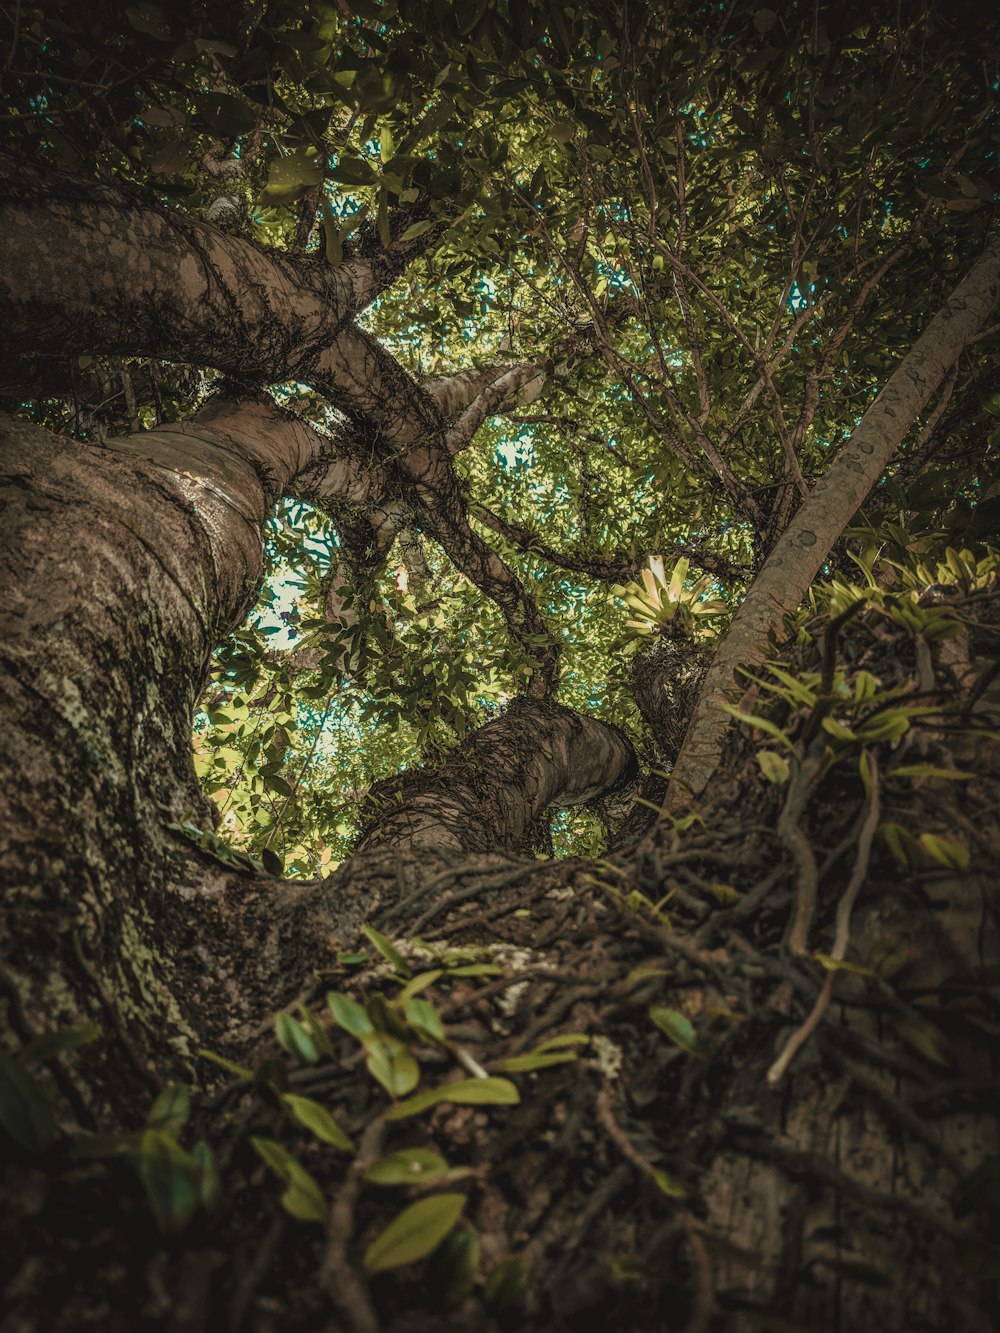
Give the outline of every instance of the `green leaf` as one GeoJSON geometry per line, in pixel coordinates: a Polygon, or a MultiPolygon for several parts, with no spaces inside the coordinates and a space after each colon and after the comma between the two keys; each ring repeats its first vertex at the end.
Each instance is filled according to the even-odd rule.
{"type": "Polygon", "coordinates": [[[789,748],[793,748],[791,740],[770,720],[756,715],[747,713],[731,705],[723,704],[722,709],[738,720],[750,726],[763,731],[789,748]]]}
{"type": "Polygon", "coordinates": [[[437,1294],[441,1308],[446,1312],[459,1309],[473,1291],[480,1260],[480,1247],[477,1235],[466,1227],[453,1229],[431,1256],[424,1281],[426,1290],[437,1294]]]}
{"type": "Polygon", "coordinates": [[[265,847],[261,852],[260,858],[265,871],[269,874],[279,877],[284,876],[284,863],[282,857],[271,848],[265,847]]]}
{"type": "Polygon", "coordinates": [[[930,764],[910,764],[900,766],[892,770],[889,776],[894,777],[926,777],[964,781],[972,780],[977,774],[961,770],[938,767],[930,764]]]}
{"type": "Polygon", "coordinates": [[[143,1133],[133,1160],[159,1228],[165,1234],[176,1234],[187,1226],[201,1202],[203,1167],[189,1154],[183,1151],[169,1133],[156,1129],[148,1129],[143,1133]]]}
{"type": "Polygon", "coordinates": [[[756,757],[762,772],[768,781],[776,785],[780,785],[787,781],[791,770],[786,760],[775,752],[769,751],[759,751],[756,757]]]}
{"type": "Polygon", "coordinates": [[[262,1137],[250,1137],[251,1146],[265,1162],[288,1186],[280,1200],[288,1213],[299,1220],[325,1222],[329,1210],[322,1191],[315,1180],[296,1159],[274,1140],[262,1137]]]}
{"type": "Polygon", "coordinates": [[[363,1258],[364,1270],[370,1274],[410,1264],[429,1255],[441,1242],[458,1221],[466,1202],[466,1195],[458,1193],[436,1195],[419,1200],[403,1210],[369,1246],[363,1258]]]}
{"type": "Polygon", "coordinates": [[[842,971],[863,976],[871,976],[875,975],[872,968],[840,959],[836,959],[824,953],[816,953],[814,957],[826,971],[842,971]]]}
{"type": "Polygon", "coordinates": [[[205,123],[213,133],[221,137],[233,137],[249,133],[256,128],[256,113],[247,103],[231,95],[219,92],[212,92],[195,97],[193,102],[196,113],[205,123]]]}
{"type": "Polygon", "coordinates": [[[279,1043],[288,1053],[312,1065],[318,1062],[319,1055],[314,1041],[299,1021],[287,1013],[279,1012],[275,1017],[275,1029],[279,1043]]]}
{"type": "Polygon", "coordinates": [[[360,1038],[374,1031],[374,1026],[365,1009],[350,997],[336,992],[328,992],[326,997],[328,1006],[335,1022],[342,1028],[353,1036],[360,1038]]]}
{"type": "Polygon", "coordinates": [[[546,1052],[538,1050],[521,1056],[511,1057],[501,1061],[498,1067],[507,1073],[529,1072],[552,1066],[575,1061],[578,1057],[578,1053],[574,1051],[552,1051],[546,1052]]]}
{"type": "Polygon", "coordinates": [[[377,182],[378,177],[372,167],[367,160],[358,158],[340,159],[336,166],[330,169],[331,176],[339,182],[350,185],[365,186],[372,185],[377,182]]]}
{"type": "Polygon", "coordinates": [[[0,1056],[0,1124],[13,1139],[31,1152],[41,1152],[50,1145],[56,1134],[54,1112],[51,1103],[39,1087],[15,1061],[5,1056],[0,1056]]]}
{"type": "Polygon", "coordinates": [[[411,970],[402,955],[386,937],[372,927],[364,925],[360,929],[376,950],[404,976],[408,978],[412,975],[411,970]]]}
{"type": "Polygon", "coordinates": [[[308,1129],[320,1140],[344,1151],[353,1152],[355,1147],[351,1140],[335,1121],[330,1113],[319,1103],[307,1097],[287,1093],[282,1095],[282,1101],[289,1109],[297,1121],[308,1129]]]}
{"type": "Polygon", "coordinates": [[[443,974],[443,969],[436,969],[419,974],[411,979],[401,990],[396,998],[396,1002],[404,1004],[437,981],[443,974]]]}
{"type": "Polygon", "coordinates": [[[567,1047],[586,1045],[590,1043],[591,1038],[588,1034],[571,1032],[557,1035],[539,1044],[535,1049],[535,1053],[557,1050],[567,1047]]]}
{"type": "Polygon", "coordinates": [[[407,1022],[415,1029],[426,1035],[435,1041],[441,1042],[445,1041],[445,1030],[439,1014],[435,1006],[429,1001],[419,998],[415,998],[406,1002],[404,1009],[407,1022]]]}
{"type": "Polygon", "coordinates": [[[248,1081],[253,1080],[253,1071],[211,1051],[201,1047],[197,1052],[198,1056],[214,1063],[236,1077],[248,1081]]]}
{"type": "Polygon", "coordinates": [[[648,1012],[652,1021],[673,1042],[684,1051],[693,1054],[700,1054],[695,1029],[687,1017],[675,1009],[663,1006],[651,1006],[648,1012]]]}
{"type": "Polygon", "coordinates": [[[449,1167],[445,1159],[430,1150],[418,1148],[398,1150],[380,1159],[364,1172],[364,1179],[372,1184],[390,1186],[415,1184],[447,1174],[449,1167]]]}
{"type": "Polygon", "coordinates": [[[198,1142],[192,1152],[192,1158],[200,1170],[199,1187],[199,1199],[202,1207],[207,1211],[213,1211],[218,1205],[222,1193],[221,1179],[216,1159],[209,1145],[203,1140],[198,1142]]]}
{"type": "Polygon", "coordinates": [[[392,1097],[402,1097],[413,1090],[419,1081],[420,1073],[419,1066],[406,1044],[397,1038],[387,1034],[372,1032],[362,1038],[366,1053],[366,1066],[371,1074],[392,1097]]]}
{"type": "Polygon", "coordinates": [[[520,1097],[516,1086],[508,1080],[496,1077],[462,1080],[420,1093],[388,1111],[385,1116],[385,1120],[400,1120],[420,1113],[430,1107],[442,1102],[469,1105],[511,1105],[519,1103],[520,1097]]]}
{"type": "Polygon", "coordinates": [[[664,1170],[657,1168],[653,1168],[653,1178],[658,1188],[668,1197],[678,1199],[687,1198],[688,1191],[664,1170]]]}
{"type": "Polygon", "coordinates": [[[190,1113],[190,1097],[186,1088],[178,1084],[169,1084],[157,1097],[147,1117],[147,1128],[160,1130],[176,1136],[188,1120],[190,1113]]]}
{"type": "Polygon", "coordinates": [[[413,223],[405,229],[398,239],[403,242],[415,239],[429,232],[436,224],[434,219],[424,219],[413,223]]]}
{"type": "Polygon", "coordinates": [[[917,840],[919,846],[931,859],[948,868],[962,870],[968,869],[970,862],[970,854],[967,848],[959,844],[951,842],[930,833],[923,833],[917,840]]]}
{"type": "Polygon", "coordinates": [[[527,1262],[522,1255],[510,1255],[498,1263],[491,1272],[485,1284],[483,1295],[484,1302],[490,1310],[496,1314],[502,1314],[520,1303],[527,1285],[529,1271],[527,1262]]]}

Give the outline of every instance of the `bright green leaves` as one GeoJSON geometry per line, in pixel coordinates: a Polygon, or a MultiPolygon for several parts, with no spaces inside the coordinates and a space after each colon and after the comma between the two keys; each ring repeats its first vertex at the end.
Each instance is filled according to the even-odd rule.
{"type": "Polygon", "coordinates": [[[652,1006],[649,1010],[649,1016],[653,1022],[675,1045],[688,1054],[701,1055],[696,1031],[690,1020],[678,1010],[664,1006],[652,1006]]]}
{"type": "Polygon", "coordinates": [[[364,1178],[368,1183],[390,1186],[421,1184],[445,1176],[449,1170],[448,1163],[439,1155],[427,1149],[412,1148],[398,1150],[382,1158],[365,1171],[364,1178]]]}
{"type": "Polygon", "coordinates": [[[287,1013],[281,1012],[275,1016],[275,1030],[279,1043],[289,1053],[309,1064],[315,1064],[319,1058],[319,1052],[313,1038],[299,1021],[287,1013]]]}
{"type": "Polygon", "coordinates": [[[380,954],[404,977],[408,978],[412,975],[409,967],[402,955],[386,937],[372,927],[364,924],[361,928],[362,932],[380,954]]]}
{"type": "Polygon", "coordinates": [[[187,1226],[198,1209],[212,1210],[217,1204],[220,1193],[220,1181],[213,1154],[207,1144],[199,1143],[191,1154],[182,1149],[172,1133],[150,1127],[142,1134],[131,1158],[159,1227],[164,1234],[176,1234],[187,1226]]]}
{"type": "Polygon", "coordinates": [[[412,1263],[427,1256],[437,1247],[457,1222],[465,1205],[465,1195],[456,1193],[446,1193],[419,1200],[403,1210],[371,1244],[366,1251],[363,1261],[366,1272],[370,1274],[412,1263]]]}
{"type": "Polygon", "coordinates": [[[892,821],[885,821],[879,827],[878,833],[883,843],[901,866],[911,869],[926,869],[930,867],[941,867],[954,871],[968,870],[971,858],[968,849],[961,844],[930,833],[924,833],[915,838],[907,829],[892,821]]]}
{"type": "Polygon", "coordinates": [[[287,1187],[281,1198],[282,1205],[291,1216],[303,1221],[326,1222],[328,1207],[322,1191],[313,1177],[287,1150],[274,1140],[263,1137],[252,1137],[250,1142],[256,1152],[287,1187]]]}
{"type": "Polygon", "coordinates": [[[364,1035],[361,1040],[366,1052],[366,1066],[369,1072],[381,1085],[389,1095],[395,1098],[404,1097],[416,1087],[420,1077],[420,1067],[405,1042],[388,1034],[373,1032],[364,1035]]]}
{"type": "Polygon", "coordinates": [[[690,562],[684,557],[679,558],[668,577],[662,556],[651,556],[642,574],[642,584],[615,585],[612,589],[614,595],[622,599],[638,618],[626,621],[626,628],[634,635],[650,635],[676,624],[688,635],[699,635],[705,632],[702,626],[707,619],[718,617],[726,611],[725,603],[709,595],[714,583],[710,576],[702,575],[689,586],[685,587],[690,562]]]}
{"type": "Polygon", "coordinates": [[[366,1010],[359,1004],[348,996],[335,992],[327,992],[327,1003],[334,1020],[338,1025],[353,1036],[360,1038],[374,1031],[374,1026],[366,1010]]]}
{"type": "Polygon", "coordinates": [[[286,1093],[280,1098],[296,1120],[313,1134],[321,1141],[343,1151],[354,1152],[354,1146],[351,1140],[339,1126],[328,1111],[321,1104],[307,1097],[286,1093]]]}
{"type": "Polygon", "coordinates": [[[781,785],[787,781],[791,770],[786,760],[780,755],[773,751],[758,751],[757,760],[762,772],[769,782],[776,785],[781,785]]]}
{"type": "Polygon", "coordinates": [[[497,1077],[463,1080],[425,1091],[401,1103],[386,1113],[386,1121],[393,1121],[411,1117],[431,1107],[443,1102],[466,1105],[512,1105],[520,1102],[520,1096],[515,1085],[508,1080],[497,1077]]]}

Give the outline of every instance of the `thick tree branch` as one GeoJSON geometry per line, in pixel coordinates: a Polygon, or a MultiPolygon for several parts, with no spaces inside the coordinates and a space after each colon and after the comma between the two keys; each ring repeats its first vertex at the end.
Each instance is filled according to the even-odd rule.
{"type": "MultiPolygon", "coordinates": [[[[101,354],[158,357],[217,368],[245,381],[268,383],[301,376],[325,346],[433,241],[435,232],[360,253],[336,267],[266,249],[149,199],[96,182],[39,175],[0,158],[0,179],[5,197],[0,216],[5,242],[5,262],[0,281],[0,307],[5,315],[0,347],[10,354],[101,354]]],[[[410,215],[404,210],[397,222],[404,229],[410,215]]]]}
{"type": "Polygon", "coordinates": [[[475,852],[520,850],[535,824],[549,807],[582,804],[634,778],[637,764],[630,744],[621,731],[552,703],[516,700],[502,718],[483,727],[439,769],[430,773],[414,771],[382,784],[381,794],[389,803],[359,841],[359,852],[387,842],[398,848],[431,847],[475,852]]]}

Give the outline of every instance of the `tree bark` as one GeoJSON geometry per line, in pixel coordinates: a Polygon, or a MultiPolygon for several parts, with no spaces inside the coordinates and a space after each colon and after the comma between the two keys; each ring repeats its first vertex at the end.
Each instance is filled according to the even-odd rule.
{"type": "MultiPolygon", "coordinates": [[[[380,900],[338,901],[331,886],[278,885],[262,872],[236,865],[212,831],[211,807],[196,787],[191,756],[190,721],[214,645],[246,613],[262,577],[262,525],[275,499],[293,487],[296,475],[321,467],[328,490],[335,480],[348,495],[360,486],[356,463],[331,456],[331,442],[269,403],[214,401],[187,423],[164,426],[96,448],[58,438],[22,420],[7,420],[3,434],[4,567],[0,634],[3,659],[0,815],[5,831],[0,939],[6,987],[18,996],[26,1033],[98,1016],[116,1032],[120,1049],[90,1086],[98,1098],[117,1090],[123,1057],[142,1084],[178,1069],[205,1042],[232,1052],[254,1045],[260,1016],[291,997],[342,942],[353,943],[359,923],[380,900]]],[[[500,847],[503,837],[515,842],[548,802],[580,799],[620,778],[631,749],[613,730],[554,708],[536,717],[547,755],[508,741],[506,768],[489,772],[481,756],[498,754],[500,723],[461,760],[462,776],[440,775],[439,795],[455,812],[467,793],[469,768],[478,764],[477,797],[490,816],[469,808],[440,835],[442,847],[500,847]]],[[[396,811],[394,827],[431,828],[419,798],[411,811],[396,811]]]]}

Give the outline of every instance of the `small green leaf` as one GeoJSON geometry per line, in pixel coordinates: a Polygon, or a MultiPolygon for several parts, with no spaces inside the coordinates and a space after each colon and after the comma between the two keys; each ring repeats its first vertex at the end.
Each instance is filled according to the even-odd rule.
{"type": "Polygon", "coordinates": [[[332,177],[339,182],[350,185],[367,186],[374,184],[377,180],[377,175],[367,160],[358,158],[340,159],[336,166],[329,171],[332,177]]]}
{"type": "Polygon", "coordinates": [[[359,1038],[374,1031],[374,1026],[365,1009],[350,997],[336,992],[328,992],[326,998],[334,1021],[342,1028],[352,1035],[359,1038]]]}
{"type": "Polygon", "coordinates": [[[248,1081],[253,1080],[253,1071],[204,1048],[197,1050],[198,1056],[214,1063],[236,1077],[248,1081]]]}
{"type": "Polygon", "coordinates": [[[221,1197],[221,1179],[216,1159],[209,1145],[203,1140],[198,1142],[192,1152],[192,1158],[200,1170],[199,1189],[199,1199],[202,1207],[207,1211],[212,1211],[217,1207],[221,1197]]]}
{"type": "Polygon", "coordinates": [[[432,219],[425,219],[416,222],[407,227],[398,239],[403,242],[415,239],[425,234],[435,226],[435,221],[432,219]]]}
{"type": "Polygon", "coordinates": [[[408,978],[412,975],[411,970],[402,955],[386,937],[372,927],[364,925],[360,929],[376,950],[404,976],[408,978]]]}
{"type": "Polygon", "coordinates": [[[473,1291],[480,1260],[480,1246],[476,1234],[465,1227],[454,1229],[436,1249],[430,1259],[425,1279],[425,1289],[436,1294],[441,1308],[446,1311],[458,1310],[473,1291]]]}
{"type": "Polygon", "coordinates": [[[439,1014],[435,1006],[429,1001],[419,998],[415,998],[406,1002],[404,1009],[407,1022],[415,1029],[426,1035],[435,1041],[441,1042],[445,1041],[445,1030],[439,1014]]]}
{"type": "Polygon", "coordinates": [[[793,748],[791,740],[772,722],[768,719],[747,713],[734,706],[726,704],[721,706],[724,710],[739,721],[745,724],[763,731],[789,748],[793,748]]]}
{"type": "Polygon", "coordinates": [[[870,967],[834,958],[824,953],[816,953],[814,957],[826,971],[843,971],[864,976],[871,976],[876,975],[870,967]]]}
{"type": "Polygon", "coordinates": [[[500,1062],[498,1067],[507,1073],[529,1072],[556,1065],[575,1061],[578,1057],[578,1053],[574,1051],[553,1051],[549,1052],[535,1051],[525,1055],[508,1058],[500,1062]]]}
{"type": "Polygon", "coordinates": [[[178,1084],[169,1084],[157,1097],[147,1117],[147,1128],[164,1131],[169,1134],[176,1136],[187,1121],[190,1113],[190,1097],[186,1088],[178,1084]]]}
{"type": "Polygon", "coordinates": [[[275,1017],[275,1029],[279,1043],[288,1053],[299,1058],[307,1063],[314,1064],[319,1061],[319,1054],[312,1038],[298,1020],[286,1013],[280,1012],[275,1017]]]}
{"type": "Polygon", "coordinates": [[[201,1201],[202,1167],[192,1156],[181,1149],[171,1134],[156,1129],[147,1129],[142,1135],[134,1163],[160,1230],[166,1234],[176,1234],[188,1224],[201,1201]]]}
{"type": "Polygon", "coordinates": [[[265,870],[268,874],[280,877],[284,875],[284,867],[283,858],[271,848],[265,847],[261,853],[260,859],[265,870]]]}
{"type": "Polygon", "coordinates": [[[376,1162],[364,1173],[364,1179],[372,1184],[389,1186],[410,1185],[445,1175],[449,1170],[448,1163],[437,1154],[427,1149],[413,1148],[395,1151],[376,1162]]]}
{"type": "Polygon", "coordinates": [[[586,1045],[590,1043],[591,1038],[588,1034],[571,1032],[557,1035],[539,1044],[535,1049],[536,1053],[560,1049],[573,1046],[586,1045]]]}
{"type": "Polygon", "coordinates": [[[519,1103],[520,1097],[516,1086],[508,1080],[496,1077],[462,1080],[420,1093],[388,1111],[385,1116],[385,1120],[400,1120],[420,1113],[430,1107],[442,1102],[469,1105],[511,1105],[519,1103]]]}
{"type": "Polygon", "coordinates": [[[261,1137],[251,1137],[250,1142],[256,1152],[286,1184],[287,1188],[281,1199],[282,1205],[295,1218],[306,1221],[326,1222],[328,1210],[327,1203],[319,1186],[315,1180],[296,1159],[274,1140],[261,1137]]]}
{"type": "Polygon", "coordinates": [[[443,969],[437,969],[422,973],[414,977],[404,985],[396,998],[397,1003],[404,1004],[437,981],[443,974],[443,969]]]}
{"type": "Polygon", "coordinates": [[[365,1035],[362,1040],[366,1051],[366,1065],[369,1072],[392,1097],[402,1097],[413,1090],[419,1081],[420,1073],[419,1066],[406,1044],[397,1038],[387,1034],[373,1032],[365,1035]]]}
{"type": "Polygon", "coordinates": [[[649,1010],[649,1016],[656,1026],[681,1049],[692,1054],[700,1054],[695,1030],[689,1019],[679,1011],[665,1006],[652,1006],[649,1010]]]}
{"type": "Polygon", "coordinates": [[[217,92],[199,95],[193,100],[196,112],[213,133],[221,137],[233,137],[252,132],[256,125],[256,114],[248,104],[237,98],[228,94],[217,92]]]}
{"type": "Polygon", "coordinates": [[[499,1314],[508,1311],[520,1302],[527,1284],[529,1270],[527,1262],[521,1255],[510,1255],[498,1263],[491,1272],[485,1284],[483,1298],[490,1311],[499,1314]]]}
{"type": "Polygon", "coordinates": [[[458,1221],[466,1202],[466,1195],[458,1193],[436,1195],[419,1200],[403,1210],[369,1246],[363,1258],[364,1269],[370,1274],[412,1263],[430,1254],[441,1242],[458,1221]]]}
{"type": "Polygon", "coordinates": [[[970,772],[954,769],[943,768],[928,764],[912,764],[908,765],[902,765],[892,770],[889,776],[894,777],[927,777],[960,781],[967,781],[973,779],[976,775],[970,772]]]}
{"type": "Polygon", "coordinates": [[[447,969],[450,977],[463,977],[468,978],[473,977],[498,976],[502,974],[502,969],[498,966],[491,964],[468,964],[447,969]]]}
{"type": "Polygon", "coordinates": [[[296,1120],[308,1129],[321,1140],[339,1149],[350,1152],[354,1152],[354,1144],[329,1113],[321,1104],[307,1097],[287,1093],[282,1095],[282,1100],[292,1113],[296,1120]]]}
{"type": "Polygon", "coordinates": [[[687,1197],[687,1190],[664,1170],[654,1167],[653,1178],[658,1188],[668,1197],[680,1199],[687,1197]]]}
{"type": "Polygon", "coordinates": [[[967,848],[959,844],[951,842],[930,833],[923,833],[917,840],[919,846],[930,858],[942,865],[951,869],[966,870],[970,863],[970,854],[967,848]]]}
{"type": "Polygon", "coordinates": [[[791,770],[786,760],[775,752],[769,751],[760,751],[757,755],[757,760],[763,774],[768,781],[776,785],[780,785],[787,781],[791,770]]]}

